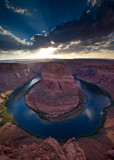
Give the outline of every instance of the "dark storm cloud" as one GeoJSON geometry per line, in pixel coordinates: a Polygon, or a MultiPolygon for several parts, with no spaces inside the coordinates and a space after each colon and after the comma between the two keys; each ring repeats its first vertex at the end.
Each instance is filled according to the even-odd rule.
{"type": "Polygon", "coordinates": [[[98,42],[105,42],[107,41],[109,37],[108,37],[113,31],[114,33],[114,2],[113,0],[107,1],[109,0],[103,1],[100,0],[93,2],[94,5],[92,7],[89,11],[83,13],[79,21],[75,19],[62,24],[63,25],[58,26],[46,35],[44,36],[40,35],[36,35],[34,36],[34,40],[32,48],[33,49],[50,46],[57,47],[59,46],[57,45],[68,43],[72,41],[78,41],[80,40],[81,42],[78,47],[76,45],[76,51],[80,51],[82,46],[82,49],[87,46],[93,45],[98,42]],[[53,41],[55,44],[53,45],[49,42],[53,41]],[[98,7],[97,4],[101,4],[98,7]]]}
{"type": "Polygon", "coordinates": [[[77,40],[76,42],[72,42],[59,45],[59,46],[55,53],[53,54],[59,54],[57,53],[62,54],[68,54],[72,53],[81,54],[85,54],[94,52],[98,52],[102,50],[108,50],[113,51],[114,49],[114,41],[104,41],[96,42],[93,44],[92,42],[92,44],[88,41],[85,42],[87,43],[83,42],[79,41],[79,43],[77,40]]]}
{"type": "Polygon", "coordinates": [[[111,50],[114,50],[114,41],[113,41],[111,42],[110,43],[110,44],[104,48],[111,50]]]}
{"type": "Polygon", "coordinates": [[[101,45],[99,43],[99,45],[98,49],[94,49],[97,51],[101,49],[105,49],[114,51],[114,41],[110,42],[108,42],[101,45]]]}

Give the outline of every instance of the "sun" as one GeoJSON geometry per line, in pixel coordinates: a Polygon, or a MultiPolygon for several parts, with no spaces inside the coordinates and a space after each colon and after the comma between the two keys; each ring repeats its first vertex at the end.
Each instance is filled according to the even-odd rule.
{"type": "Polygon", "coordinates": [[[39,50],[38,54],[38,58],[51,58],[51,54],[57,49],[55,48],[50,47],[48,48],[43,48],[39,50]]]}

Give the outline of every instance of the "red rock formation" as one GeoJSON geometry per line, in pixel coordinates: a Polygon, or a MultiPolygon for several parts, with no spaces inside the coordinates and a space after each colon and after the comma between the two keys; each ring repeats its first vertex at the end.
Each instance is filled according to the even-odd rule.
{"type": "Polygon", "coordinates": [[[75,95],[77,94],[78,96],[78,91],[76,83],[72,75],[71,74],[66,68],[63,64],[59,64],[60,63],[56,64],[50,64],[45,67],[41,75],[42,75],[42,76],[41,80],[43,85],[46,90],[48,89],[52,95],[55,94],[59,93],[63,93],[73,95],[73,94],[75,95]]]}
{"type": "Polygon", "coordinates": [[[72,74],[77,74],[79,78],[81,78],[83,80],[88,81],[92,83],[96,83],[99,86],[103,88],[111,94],[114,99],[114,61],[112,60],[113,61],[103,60],[93,60],[89,59],[91,60],[83,60],[65,61],[65,64],[68,68],[72,74]]]}
{"type": "MultiPolygon", "coordinates": [[[[114,61],[102,60],[89,59],[87,60],[82,59],[80,60],[77,59],[73,60],[60,60],[68,69],[72,74],[77,74],[81,79],[96,83],[100,86],[107,90],[113,97],[114,98],[114,75],[114,61]]],[[[35,63],[22,64],[14,63],[0,63],[0,77],[2,77],[0,81],[0,93],[5,91],[7,90],[14,89],[20,85],[24,84],[34,76],[41,73],[43,69],[45,64],[50,64],[53,62],[37,62],[35,63]],[[27,75],[28,73],[28,77],[27,75]],[[19,77],[20,75],[20,79],[19,77]]],[[[57,63],[59,63],[55,61],[55,65],[57,63]]]]}
{"type": "MultiPolygon", "coordinates": [[[[72,60],[60,60],[68,69],[72,74],[77,74],[79,78],[92,82],[97,83],[97,85],[101,86],[102,87],[110,93],[113,97],[114,99],[114,61],[112,60],[106,60],[88,59],[76,59],[72,60]]],[[[39,64],[39,63],[40,62],[29,65],[30,70],[33,72],[37,73],[41,73],[43,69],[44,65],[42,64],[50,64],[53,62],[43,62],[39,64]]],[[[55,64],[59,62],[55,61],[55,64]]]]}
{"type": "Polygon", "coordinates": [[[114,148],[113,150],[109,150],[106,152],[107,156],[111,159],[114,159],[114,148]]]}
{"type": "Polygon", "coordinates": [[[28,145],[23,145],[18,148],[12,147],[13,146],[4,145],[0,145],[0,160],[13,160],[11,159],[20,160],[34,160],[32,159],[39,160],[80,160],[86,160],[86,158],[84,152],[79,146],[77,142],[75,142],[75,139],[70,139],[67,143],[62,146],[54,139],[52,138],[47,138],[43,143],[39,145],[35,143],[32,144],[27,146],[28,145]]]}
{"type": "Polygon", "coordinates": [[[47,65],[44,69],[41,75],[41,82],[35,85],[31,90],[28,95],[25,96],[25,102],[27,105],[29,107],[37,111],[38,110],[44,112],[49,116],[56,117],[62,114],[72,111],[78,105],[79,101],[78,86],[74,78],[70,73],[65,67],[63,64],[55,63],[57,64],[52,63],[52,64],[47,65]]]}
{"type": "Polygon", "coordinates": [[[0,84],[0,93],[10,90],[14,89],[26,83],[36,75],[32,73],[26,64],[10,63],[0,63],[0,79],[1,77],[0,84]]]}

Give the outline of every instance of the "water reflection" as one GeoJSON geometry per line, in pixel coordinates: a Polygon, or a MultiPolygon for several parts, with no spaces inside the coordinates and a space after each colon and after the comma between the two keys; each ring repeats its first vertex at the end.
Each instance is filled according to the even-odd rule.
{"type": "Polygon", "coordinates": [[[79,80],[76,80],[78,86],[80,87],[80,85],[81,85],[79,80]]]}
{"type": "Polygon", "coordinates": [[[89,107],[87,110],[87,107],[84,111],[84,114],[90,119],[88,120],[92,120],[94,117],[93,118],[94,114],[94,111],[91,106],[91,110],[89,107]]]}
{"type": "Polygon", "coordinates": [[[39,81],[40,81],[41,77],[41,75],[38,75],[38,77],[33,79],[33,80],[26,85],[24,89],[26,89],[30,87],[39,81]]]}
{"type": "Polygon", "coordinates": [[[41,119],[39,119],[41,123],[49,126],[50,124],[51,126],[51,122],[47,120],[41,119]]]}

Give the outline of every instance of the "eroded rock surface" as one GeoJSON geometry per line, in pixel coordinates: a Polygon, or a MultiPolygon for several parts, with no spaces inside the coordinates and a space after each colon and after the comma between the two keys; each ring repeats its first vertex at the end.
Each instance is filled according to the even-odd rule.
{"type": "Polygon", "coordinates": [[[80,160],[86,160],[86,158],[84,152],[79,146],[75,139],[70,139],[67,143],[62,146],[54,139],[52,138],[48,138],[42,143],[40,145],[35,143],[32,144],[27,146],[28,145],[22,145],[18,148],[16,148],[13,146],[13,142],[11,142],[11,140],[5,144],[4,145],[0,145],[0,160],[13,160],[11,159],[20,160],[34,160],[32,159],[39,160],[80,160]]]}
{"type": "Polygon", "coordinates": [[[27,64],[10,63],[0,63],[0,79],[1,77],[0,84],[0,93],[4,93],[5,91],[12,90],[26,83],[31,79],[36,76],[34,72],[34,75],[30,70],[27,64]]]}
{"type": "Polygon", "coordinates": [[[54,63],[47,65],[44,69],[41,75],[41,82],[37,83],[31,90],[28,95],[25,96],[25,102],[29,108],[30,107],[32,109],[37,111],[38,110],[45,113],[44,116],[48,116],[55,117],[59,116],[59,115],[67,113],[71,111],[78,106],[79,102],[79,95],[78,86],[74,78],[71,74],[65,67],[63,64],[55,63],[57,64],[54,63]]]}

